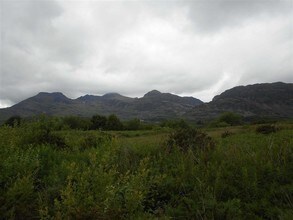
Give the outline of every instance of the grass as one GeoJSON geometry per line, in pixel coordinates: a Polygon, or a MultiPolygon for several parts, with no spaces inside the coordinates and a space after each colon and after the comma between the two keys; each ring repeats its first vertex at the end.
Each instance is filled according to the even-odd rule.
{"type": "Polygon", "coordinates": [[[210,150],[193,147],[181,152],[180,146],[168,150],[167,142],[171,129],[159,129],[143,131],[111,131],[107,132],[70,130],[50,132],[65,141],[66,147],[60,148],[56,145],[36,141],[39,127],[29,126],[14,128],[0,127],[0,219],[7,219],[174,219],[292,219],[293,215],[293,172],[293,124],[282,123],[277,125],[280,129],[275,133],[264,135],[255,132],[257,125],[220,128],[206,128],[202,130],[212,137],[216,147],[210,150]],[[232,134],[224,138],[220,137],[226,130],[232,134]]]}

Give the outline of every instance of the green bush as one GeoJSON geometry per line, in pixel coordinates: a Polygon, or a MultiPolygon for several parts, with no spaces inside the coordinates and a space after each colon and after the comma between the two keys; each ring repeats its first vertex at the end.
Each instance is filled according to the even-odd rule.
{"type": "Polygon", "coordinates": [[[204,151],[212,149],[215,147],[215,144],[211,137],[204,133],[192,128],[188,128],[184,129],[180,129],[176,130],[172,133],[170,135],[167,141],[167,144],[170,151],[173,147],[177,147],[184,152],[188,152],[188,150],[202,150],[204,151]]]}
{"type": "Polygon", "coordinates": [[[20,126],[22,119],[20,116],[16,115],[17,116],[13,116],[8,119],[5,121],[4,125],[9,125],[7,126],[15,127],[20,126]]]}
{"type": "Polygon", "coordinates": [[[128,120],[130,121],[126,122],[125,129],[128,130],[140,130],[142,128],[141,121],[139,119],[135,118],[136,119],[128,120]]]}
{"type": "Polygon", "coordinates": [[[179,128],[184,129],[189,128],[190,126],[185,120],[181,119],[177,120],[168,120],[162,121],[160,125],[161,127],[165,127],[177,129],[181,129],[179,128]]]}
{"type": "Polygon", "coordinates": [[[230,131],[226,130],[227,131],[224,131],[221,135],[222,138],[226,138],[234,134],[230,131]]]}
{"type": "Polygon", "coordinates": [[[59,121],[53,118],[49,118],[42,116],[38,121],[26,124],[24,126],[22,129],[24,129],[22,136],[21,143],[19,144],[24,145],[43,145],[48,144],[60,149],[66,148],[67,146],[65,142],[64,138],[58,135],[53,132],[55,130],[60,129],[60,126],[59,121]]]}
{"type": "Polygon", "coordinates": [[[91,124],[90,120],[88,119],[75,116],[68,116],[63,118],[63,127],[67,127],[71,129],[86,130],[88,130],[90,128],[91,124]]]}
{"type": "Polygon", "coordinates": [[[112,114],[108,117],[106,126],[107,130],[123,130],[123,125],[119,118],[114,114],[112,114]]]}
{"type": "Polygon", "coordinates": [[[261,125],[257,127],[256,130],[257,133],[266,134],[274,133],[278,130],[277,129],[274,125],[261,125]]]}
{"type": "Polygon", "coordinates": [[[92,116],[91,120],[91,124],[90,128],[93,130],[98,130],[98,129],[102,130],[106,129],[107,123],[107,118],[104,116],[99,115],[96,115],[92,116]]]}
{"type": "Polygon", "coordinates": [[[219,116],[218,121],[220,122],[224,122],[232,126],[236,125],[240,125],[242,122],[242,116],[238,114],[230,112],[226,112],[224,113],[223,113],[219,116]]]}
{"type": "Polygon", "coordinates": [[[3,200],[4,204],[2,204],[0,209],[1,213],[1,218],[8,219],[31,219],[37,217],[37,206],[38,208],[37,199],[37,195],[34,188],[34,181],[33,177],[29,176],[23,176],[25,177],[20,177],[15,180],[13,184],[10,185],[6,190],[5,194],[3,195],[5,199],[3,200]]]}
{"type": "Polygon", "coordinates": [[[80,146],[79,150],[84,150],[88,149],[95,148],[102,145],[110,142],[112,138],[112,136],[105,134],[103,135],[101,134],[98,136],[91,133],[88,133],[87,135],[86,133],[82,140],[80,146]]]}

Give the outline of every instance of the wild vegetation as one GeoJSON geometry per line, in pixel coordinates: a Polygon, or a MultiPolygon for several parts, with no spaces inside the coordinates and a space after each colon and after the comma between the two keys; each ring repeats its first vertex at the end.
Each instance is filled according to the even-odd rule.
{"type": "Polygon", "coordinates": [[[157,124],[146,124],[137,119],[122,123],[117,116],[94,116],[90,119],[74,117],[58,118],[41,117],[27,122],[16,117],[0,127],[0,219],[292,219],[293,215],[293,171],[293,124],[289,122],[276,123],[272,125],[241,125],[237,118],[228,114],[217,122],[233,119],[232,124],[237,119],[237,126],[226,125],[221,127],[211,125],[194,128],[182,120],[157,124]]]}

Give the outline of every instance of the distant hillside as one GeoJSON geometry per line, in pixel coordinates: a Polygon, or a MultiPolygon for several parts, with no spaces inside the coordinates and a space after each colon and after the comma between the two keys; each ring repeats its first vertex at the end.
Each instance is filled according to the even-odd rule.
{"type": "Polygon", "coordinates": [[[235,87],[226,91],[219,95],[215,96],[211,102],[195,107],[190,111],[185,114],[185,117],[191,120],[204,120],[211,119],[216,117],[220,114],[228,111],[237,113],[242,115],[248,118],[260,117],[275,118],[293,118],[293,83],[286,83],[278,82],[276,83],[271,83],[257,84],[245,86],[241,86],[235,87]]]}
{"type": "Polygon", "coordinates": [[[61,93],[56,92],[54,93],[48,93],[42,92],[11,107],[3,109],[0,109],[0,122],[5,120],[14,115],[19,115],[23,117],[27,117],[37,115],[43,113],[50,115],[62,116],[73,115],[89,117],[95,114],[109,115],[110,114],[116,114],[123,119],[129,119],[137,117],[143,120],[159,120],[180,117],[195,106],[204,103],[198,99],[191,97],[182,97],[168,93],[164,93],[154,90],[144,95],[142,98],[132,98],[123,96],[117,93],[109,93],[102,96],[85,95],[76,99],[69,99],[61,93]]]}
{"type": "Polygon", "coordinates": [[[48,93],[42,92],[11,107],[0,110],[0,123],[14,115],[19,115],[23,117],[27,117],[37,115],[43,113],[50,115],[63,116],[72,115],[90,117],[95,114],[109,115],[110,114],[116,114],[123,119],[139,118],[143,120],[152,121],[159,121],[163,119],[171,119],[181,117],[192,121],[209,120],[219,116],[219,114],[229,111],[240,114],[247,118],[261,117],[272,118],[293,118],[293,83],[286,83],[279,82],[273,83],[256,84],[245,86],[238,86],[228,90],[219,95],[215,96],[212,101],[208,103],[204,103],[198,99],[191,97],[182,97],[168,93],[162,93],[156,90],[151,91],[140,98],[132,98],[121,95],[117,93],[109,93],[102,96],[85,95],[76,99],[69,99],[61,93],[48,93]]]}

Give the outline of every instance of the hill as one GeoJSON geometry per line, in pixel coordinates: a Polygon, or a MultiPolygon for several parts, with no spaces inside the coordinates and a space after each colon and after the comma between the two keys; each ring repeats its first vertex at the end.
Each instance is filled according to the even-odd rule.
{"type": "Polygon", "coordinates": [[[124,119],[128,119],[137,117],[143,120],[151,120],[156,121],[156,120],[180,117],[195,106],[204,103],[198,99],[191,97],[182,97],[168,93],[164,93],[154,90],[149,92],[140,98],[132,98],[121,95],[117,93],[109,93],[102,96],[87,95],[74,99],[70,99],[61,93],[57,92],[51,93],[42,92],[11,107],[3,109],[0,109],[0,122],[5,120],[14,115],[18,115],[22,117],[28,117],[44,113],[50,115],[62,116],[73,115],[86,117],[90,117],[95,114],[100,114],[104,115],[115,114],[124,119]]]}
{"type": "Polygon", "coordinates": [[[275,83],[267,83],[242,86],[238,86],[231,89],[227,90],[219,95],[215,96],[211,102],[195,107],[190,111],[185,114],[185,117],[191,120],[206,120],[214,118],[225,112],[232,112],[240,114],[246,118],[293,118],[293,83],[287,83],[277,82],[275,83]]]}
{"type": "Polygon", "coordinates": [[[121,95],[117,93],[108,93],[102,96],[87,95],[74,99],[70,99],[61,93],[56,92],[52,93],[48,93],[42,92],[11,107],[0,110],[0,123],[14,115],[19,115],[23,117],[28,117],[44,113],[50,115],[62,116],[73,115],[85,117],[90,117],[95,114],[100,114],[104,115],[115,114],[123,119],[139,118],[148,121],[159,121],[165,119],[184,118],[191,121],[203,121],[212,119],[217,117],[224,112],[232,112],[240,114],[247,119],[260,118],[293,118],[293,83],[287,83],[277,82],[275,83],[265,83],[234,87],[214,97],[212,101],[208,103],[204,103],[198,99],[191,97],[182,97],[169,93],[162,93],[156,90],[152,90],[140,98],[132,98],[121,95]]]}

